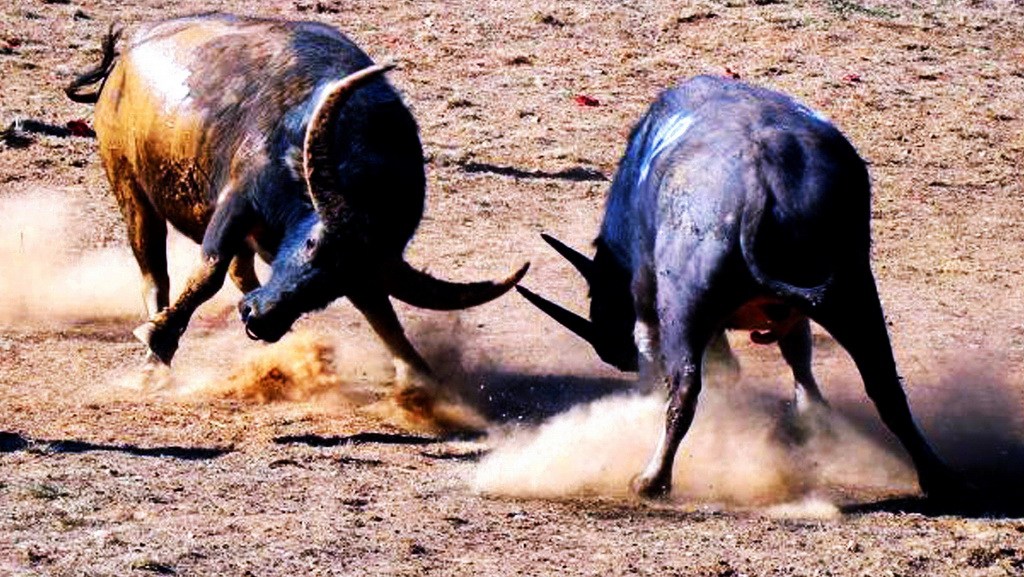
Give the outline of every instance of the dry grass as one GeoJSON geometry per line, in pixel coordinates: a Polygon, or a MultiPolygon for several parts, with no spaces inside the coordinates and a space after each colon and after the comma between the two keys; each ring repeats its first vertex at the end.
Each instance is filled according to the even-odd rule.
{"type": "MultiPolygon", "coordinates": [[[[459,393],[470,409],[423,389],[394,390],[390,360],[366,324],[344,301],[300,322],[291,340],[255,352],[223,300],[202,312],[183,342],[175,368],[180,393],[213,382],[224,395],[178,395],[117,386],[141,364],[141,350],[129,334],[141,311],[119,215],[108,196],[92,139],[42,135],[23,147],[0,142],[0,197],[6,228],[0,234],[0,434],[0,574],[6,575],[586,574],[771,575],[1018,575],[1024,561],[1020,519],[899,513],[913,501],[855,509],[910,490],[890,449],[861,458],[842,441],[816,467],[830,476],[809,498],[801,475],[791,503],[718,497],[699,482],[781,470],[783,487],[805,470],[762,434],[777,412],[750,413],[716,404],[695,427],[692,490],[667,504],[641,504],[612,490],[550,491],[544,496],[480,496],[471,483],[504,449],[495,435],[480,443],[436,442],[415,432],[479,426],[478,415],[508,415],[501,428],[544,434],[567,420],[534,431],[531,420],[552,406],[570,406],[616,388],[619,376],[513,295],[459,316],[399,309],[418,347],[458,353],[459,393]],[[77,266],[103,273],[73,285],[66,280],[77,266]],[[17,214],[11,209],[45,196],[61,212],[36,205],[17,214]],[[371,408],[382,402],[413,418],[405,422],[371,408]],[[353,443],[369,431],[385,442],[353,443]]],[[[463,281],[502,276],[526,259],[534,262],[526,283],[583,311],[586,288],[536,236],[543,231],[585,248],[596,231],[609,179],[631,126],[659,90],[695,73],[733,74],[792,93],[836,121],[869,162],[874,184],[874,261],[896,351],[912,402],[925,427],[957,461],[991,477],[1006,476],[1021,459],[1024,394],[1024,292],[1020,290],[1024,241],[1024,10],[1018,2],[773,1],[417,2],[277,0],[259,5],[262,14],[327,21],[343,29],[375,57],[402,63],[390,77],[417,116],[428,159],[428,210],[407,259],[439,276],[463,281]]],[[[141,22],[193,10],[252,11],[238,0],[217,0],[199,5],[84,0],[0,5],[0,129],[23,117],[63,126],[92,112],[65,99],[59,87],[95,60],[100,38],[114,19],[131,29],[141,22]]],[[[816,335],[816,369],[826,393],[870,447],[889,447],[848,358],[826,336],[816,335]]],[[[541,476],[569,463],[609,462],[614,475],[628,478],[637,424],[627,418],[590,446],[563,434],[564,452],[541,476]]],[[[789,394],[789,377],[775,350],[736,340],[745,375],[738,385],[769,405],[789,394]]],[[[558,447],[554,441],[515,454],[532,467],[558,447]]]]}

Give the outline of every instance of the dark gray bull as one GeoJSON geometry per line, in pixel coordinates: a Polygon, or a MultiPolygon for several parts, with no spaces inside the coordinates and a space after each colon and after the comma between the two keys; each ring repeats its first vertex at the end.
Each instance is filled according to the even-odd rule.
{"type": "Polygon", "coordinates": [[[883,420],[908,451],[916,467],[922,489],[931,496],[952,494],[961,486],[915,425],[897,371],[869,260],[870,185],[865,164],[845,137],[825,119],[784,95],[728,79],[697,77],[662,95],[633,130],[607,200],[605,215],[592,260],[549,237],[544,237],[583,274],[590,286],[590,320],[582,318],[523,288],[517,287],[532,303],[590,342],[603,360],[625,371],[652,368],[666,377],[669,393],[665,431],[647,468],[634,480],[633,489],[643,496],[660,496],[670,491],[673,459],[693,419],[702,379],[702,362],[706,349],[731,357],[723,329],[748,329],[755,343],[777,342],[796,379],[798,404],[823,400],[811,372],[811,336],[808,317],[827,329],[852,357],[883,420]]]}
{"type": "Polygon", "coordinates": [[[151,319],[134,332],[151,350],[151,359],[169,363],[193,312],[220,289],[228,273],[245,295],[238,306],[249,336],[273,342],[285,334],[298,317],[346,295],[364,315],[395,357],[423,374],[430,369],[407,339],[388,297],[393,296],[414,306],[441,310],[460,309],[488,302],[509,290],[525,274],[526,266],[502,281],[459,284],[438,280],[407,265],[402,255],[422,216],[425,192],[424,161],[415,121],[392,87],[381,76],[389,67],[376,65],[344,35],[323,24],[206,15],[161,22],[140,30],[119,59],[114,51],[118,34],[107,35],[102,64],[71,83],[66,93],[77,102],[96,102],[95,123],[102,162],[128,228],[128,236],[144,280],[144,298],[151,319]],[[166,251],[167,221],[202,247],[202,262],[173,304],[169,303],[166,251]],[[270,279],[262,288],[253,270],[254,253],[273,264],[270,279]],[[103,82],[97,93],[82,93],[82,87],[103,82]]]}

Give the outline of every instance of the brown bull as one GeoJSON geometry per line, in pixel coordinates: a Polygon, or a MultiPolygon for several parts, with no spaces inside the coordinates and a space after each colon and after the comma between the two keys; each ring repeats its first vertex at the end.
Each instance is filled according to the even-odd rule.
{"type": "Polygon", "coordinates": [[[169,363],[195,309],[219,290],[228,274],[245,295],[238,307],[249,336],[273,342],[283,336],[298,317],[345,295],[362,312],[395,357],[423,374],[430,369],[405,336],[388,296],[419,307],[440,310],[461,309],[485,303],[505,293],[522,278],[528,265],[502,281],[458,284],[438,280],[404,262],[403,253],[423,214],[425,191],[424,160],[415,120],[382,74],[390,67],[375,65],[354,43],[331,27],[315,23],[204,15],[156,23],[138,31],[120,58],[114,53],[119,34],[111,33],[105,41],[103,62],[67,87],[72,100],[95,103],[95,123],[102,162],[128,229],[128,236],[143,277],[145,302],[150,318],[134,332],[149,347],[151,359],[169,363]],[[202,261],[175,302],[170,304],[166,254],[167,222],[202,246],[202,261]],[[271,263],[272,274],[262,288],[253,270],[254,253],[271,263]],[[99,91],[83,94],[83,87],[102,82],[99,91]]]}

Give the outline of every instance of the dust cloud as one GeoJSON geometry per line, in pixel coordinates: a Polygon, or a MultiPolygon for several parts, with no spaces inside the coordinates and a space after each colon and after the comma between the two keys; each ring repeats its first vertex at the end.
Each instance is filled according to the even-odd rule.
{"type": "Polygon", "coordinates": [[[402,382],[397,382],[385,399],[371,408],[377,416],[404,428],[434,434],[483,433],[491,423],[467,400],[474,378],[473,373],[490,364],[489,360],[476,360],[474,369],[470,369],[464,355],[471,346],[459,314],[455,312],[426,319],[412,324],[410,333],[419,351],[433,371],[432,378],[422,378],[411,375],[402,382]]]}
{"type": "MultiPolygon", "coordinates": [[[[780,399],[759,397],[736,388],[703,391],[694,424],[679,449],[674,468],[673,500],[766,508],[767,516],[829,518],[839,510],[820,494],[827,488],[837,485],[893,492],[914,492],[917,478],[909,465],[834,412],[822,411],[796,416],[780,408],[780,399]]],[[[495,450],[481,462],[472,484],[478,492],[498,495],[553,498],[579,495],[628,496],[630,480],[644,468],[664,424],[664,400],[657,395],[643,396],[631,395],[605,398],[558,415],[537,428],[515,430],[498,440],[495,450]]]]}
{"type": "Polygon", "coordinates": [[[1024,482],[1024,396],[1019,383],[999,359],[999,355],[976,353],[972,360],[957,359],[951,362],[953,367],[935,380],[934,384],[924,387],[927,393],[923,398],[914,397],[924,430],[942,456],[969,481],[981,489],[993,500],[1012,501],[1023,505],[1020,488],[1024,482]]]}
{"type": "Polygon", "coordinates": [[[67,198],[55,192],[37,191],[29,194],[0,199],[0,211],[6,222],[0,229],[0,292],[0,322],[21,322],[45,319],[93,318],[137,314],[142,307],[138,284],[138,273],[131,274],[134,266],[128,251],[102,248],[85,251],[78,249],[84,232],[76,229],[75,208],[67,198]]]}
{"type": "Polygon", "coordinates": [[[482,432],[489,426],[488,421],[467,404],[439,378],[431,379],[413,376],[404,379],[389,367],[389,357],[366,342],[340,341],[321,330],[299,325],[277,343],[267,344],[249,342],[239,331],[217,330],[198,330],[184,341],[172,367],[159,366],[145,370],[134,369],[114,382],[122,388],[184,400],[203,402],[208,400],[229,399],[260,405],[278,403],[310,403],[320,410],[356,411],[406,430],[435,434],[482,432]]]}
{"type": "Polygon", "coordinates": [[[297,331],[287,335],[278,343],[249,351],[224,382],[211,391],[223,397],[253,402],[261,404],[279,401],[305,401],[335,397],[340,391],[343,383],[335,368],[334,347],[325,337],[310,331],[297,331]]]}
{"type": "MultiPolygon", "coordinates": [[[[142,277],[127,245],[96,246],[86,220],[80,217],[84,208],[81,203],[58,191],[36,190],[25,194],[0,199],[0,211],[5,221],[0,233],[0,322],[12,324],[46,321],[85,321],[105,318],[135,316],[141,319],[145,313],[140,290],[142,277]]],[[[197,261],[199,253],[198,247],[177,233],[171,233],[168,241],[172,294],[197,261]]]]}
{"type": "Polygon", "coordinates": [[[396,388],[380,402],[370,406],[370,412],[384,420],[406,429],[433,434],[482,433],[488,426],[488,421],[473,408],[447,393],[443,388],[435,384],[428,386],[403,386],[396,388]]]}
{"type": "MultiPolygon", "coordinates": [[[[369,413],[402,427],[434,433],[483,431],[488,421],[460,400],[450,385],[464,379],[457,349],[462,344],[457,325],[423,323],[415,330],[422,335],[425,355],[438,372],[435,381],[397,382],[393,372],[367,357],[381,358],[387,366],[387,354],[376,348],[346,342],[345,354],[339,355],[334,342],[319,332],[298,329],[278,343],[267,346],[249,342],[233,322],[239,292],[229,282],[194,315],[173,366],[143,368],[141,355],[137,366],[113,368],[107,383],[97,386],[96,396],[150,393],[180,398],[225,397],[253,403],[304,402],[365,406],[369,413]],[[368,379],[379,385],[374,392],[362,386],[368,379]]],[[[145,313],[141,292],[141,275],[130,250],[123,241],[107,247],[83,216],[88,210],[84,203],[63,190],[36,189],[19,195],[0,198],[0,212],[5,220],[0,237],[0,324],[20,326],[54,323],[87,323],[100,320],[143,320],[145,313]]],[[[199,247],[172,229],[168,237],[168,259],[172,299],[199,260],[199,247]]],[[[267,277],[268,269],[258,263],[260,276],[267,277]]],[[[363,337],[377,338],[369,330],[363,337]]]]}

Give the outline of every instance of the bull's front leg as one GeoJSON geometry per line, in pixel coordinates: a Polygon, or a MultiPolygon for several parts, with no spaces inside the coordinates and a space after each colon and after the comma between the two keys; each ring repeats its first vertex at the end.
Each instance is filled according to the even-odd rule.
{"type": "Polygon", "coordinates": [[[178,348],[180,339],[196,309],[203,303],[212,298],[223,285],[233,258],[238,251],[251,223],[248,201],[240,194],[226,194],[221,196],[224,200],[217,207],[206,230],[202,245],[202,262],[190,276],[183,290],[172,305],[162,310],[133,331],[134,335],[149,348],[149,361],[169,364],[178,348]]]}
{"type": "Polygon", "coordinates": [[[661,341],[657,308],[657,283],[650,264],[638,267],[631,284],[631,291],[633,298],[635,320],[633,336],[638,355],[638,382],[636,390],[643,394],[651,393],[664,379],[664,362],[661,352],[661,341]]]}
{"type": "Polygon", "coordinates": [[[705,349],[716,329],[712,319],[717,318],[713,304],[705,292],[692,290],[686,281],[659,287],[658,304],[660,323],[660,357],[665,367],[668,398],[664,429],[652,457],[643,472],[633,480],[631,487],[636,494],[646,498],[660,498],[668,495],[671,490],[674,459],[680,444],[691,425],[696,411],[698,397],[702,387],[702,360],[705,349]]]}
{"type": "Polygon", "coordinates": [[[643,472],[632,481],[631,488],[636,494],[648,498],[666,497],[671,491],[674,460],[680,444],[692,424],[696,411],[698,397],[702,387],[702,366],[704,354],[709,342],[721,331],[722,321],[744,301],[744,289],[737,283],[722,283],[723,278],[732,278],[725,269],[730,245],[713,241],[691,244],[688,237],[678,237],[661,247],[661,262],[676,263],[679,255],[686,255],[685,261],[659,274],[656,290],[657,315],[659,320],[660,356],[664,364],[668,389],[668,399],[664,429],[653,455],[643,472]],[[668,270],[682,272],[670,275],[668,270]]]}
{"type": "Polygon", "coordinates": [[[392,355],[396,372],[396,382],[401,385],[409,384],[413,375],[430,379],[434,376],[429,366],[407,338],[387,294],[381,290],[349,294],[349,298],[352,303],[366,318],[392,355]]]}
{"type": "Polygon", "coordinates": [[[647,498],[659,498],[667,496],[671,490],[674,459],[680,443],[691,425],[696,411],[697,400],[701,387],[701,372],[698,360],[700,355],[690,354],[688,359],[680,359],[668,377],[669,397],[666,413],[665,426],[654,453],[644,471],[633,480],[631,488],[638,495],[647,498]]]}

